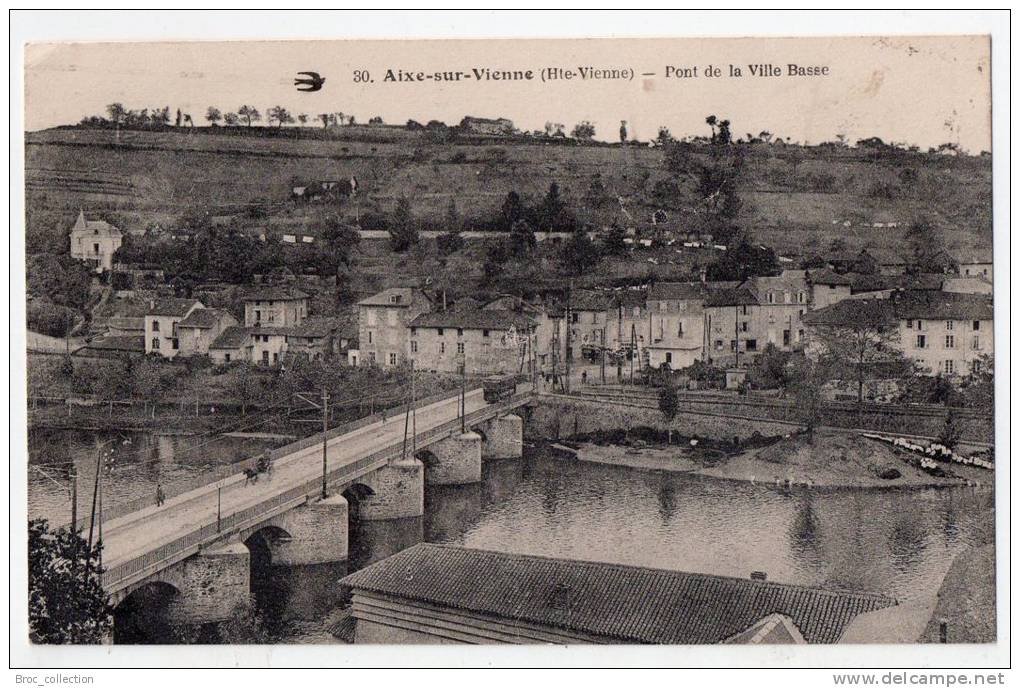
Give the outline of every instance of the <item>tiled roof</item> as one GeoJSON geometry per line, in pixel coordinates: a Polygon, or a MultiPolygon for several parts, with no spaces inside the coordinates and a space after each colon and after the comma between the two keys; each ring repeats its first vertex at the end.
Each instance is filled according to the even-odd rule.
{"type": "Polygon", "coordinates": [[[648,292],[647,301],[680,300],[697,300],[704,299],[707,295],[709,290],[704,282],[660,282],[651,286],[648,292]]]}
{"type": "Polygon", "coordinates": [[[194,310],[183,320],[178,325],[179,327],[188,328],[210,329],[217,325],[223,317],[233,317],[224,311],[219,309],[205,308],[194,310]]]}
{"type": "Polygon", "coordinates": [[[901,319],[964,320],[992,320],[994,315],[992,298],[988,295],[937,291],[907,291],[893,294],[892,300],[895,306],[897,316],[901,319]]]}
{"type": "Polygon", "coordinates": [[[991,248],[972,248],[970,249],[959,249],[950,251],[951,255],[960,264],[993,263],[993,252],[991,248]]]}
{"type": "Polygon", "coordinates": [[[90,342],[86,348],[94,350],[109,351],[144,352],[145,348],[144,339],[144,335],[114,335],[105,337],[90,342]]]}
{"type": "Polygon", "coordinates": [[[802,322],[808,325],[847,327],[879,327],[891,324],[895,319],[895,312],[891,299],[845,299],[824,308],[807,312],[802,318],[802,322]]]}
{"type": "Polygon", "coordinates": [[[246,328],[239,326],[232,326],[227,328],[216,337],[210,345],[210,349],[237,349],[247,345],[249,341],[249,334],[246,328]]]}
{"type": "Polygon", "coordinates": [[[306,299],[310,296],[296,288],[289,286],[268,286],[252,290],[246,293],[243,298],[244,301],[261,301],[265,300],[274,301],[282,301],[306,299]]]}
{"type": "Polygon", "coordinates": [[[807,271],[807,280],[813,284],[841,286],[848,286],[852,284],[852,278],[847,275],[841,275],[828,268],[823,268],[819,269],[814,269],[807,271]]]}
{"type": "Polygon", "coordinates": [[[760,305],[759,299],[751,289],[743,285],[738,287],[718,290],[712,292],[706,299],[705,306],[716,307],[748,305],[760,305]]]}
{"type": "Polygon", "coordinates": [[[190,308],[197,303],[201,305],[196,299],[180,298],[161,298],[153,301],[146,311],[145,315],[150,316],[170,316],[181,317],[185,316],[190,308]]]}
{"type": "Polygon", "coordinates": [[[368,297],[358,302],[358,306],[378,306],[407,307],[413,302],[413,288],[390,288],[368,297]]]}
{"type": "Polygon", "coordinates": [[[907,275],[855,274],[851,275],[852,287],[852,292],[857,293],[897,289],[924,290],[940,290],[946,276],[941,274],[923,273],[912,275],[907,275]]]}
{"type": "Polygon", "coordinates": [[[541,557],[421,543],[341,579],[342,586],[523,622],[532,623],[634,643],[681,644],[716,644],[733,637],[769,615],[780,614],[789,617],[808,643],[835,643],[855,616],[896,604],[894,600],[876,594],[828,590],[794,585],[614,564],[541,557]]]}
{"type": "Polygon", "coordinates": [[[290,334],[294,336],[308,338],[314,338],[325,337],[333,333],[340,331],[343,326],[343,320],[333,317],[308,317],[300,325],[290,328],[290,334]]]}
{"type": "Polygon", "coordinates": [[[534,324],[533,320],[524,314],[505,310],[481,309],[459,309],[420,314],[408,326],[424,328],[446,327],[451,328],[504,330],[512,326],[519,329],[529,327],[534,324]]]}

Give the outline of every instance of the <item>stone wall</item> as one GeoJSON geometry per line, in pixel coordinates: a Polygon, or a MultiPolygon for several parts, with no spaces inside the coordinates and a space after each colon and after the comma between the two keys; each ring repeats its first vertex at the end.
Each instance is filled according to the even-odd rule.
{"type": "Polygon", "coordinates": [[[480,435],[470,430],[464,434],[458,433],[428,447],[421,454],[428,457],[425,463],[425,482],[430,485],[454,485],[475,483],[481,481],[482,439],[480,435]]]}
{"type": "Polygon", "coordinates": [[[166,571],[159,579],[177,587],[178,593],[169,604],[167,613],[168,619],[175,623],[192,624],[220,621],[230,618],[237,607],[247,602],[250,594],[250,556],[248,548],[241,542],[221,545],[201,552],[166,571]]]}
{"type": "Polygon", "coordinates": [[[757,432],[765,436],[789,433],[799,427],[795,424],[776,421],[744,419],[680,412],[671,424],[667,425],[662,415],[657,409],[602,402],[594,400],[540,397],[540,401],[526,427],[527,437],[534,439],[567,439],[576,434],[602,430],[626,429],[638,426],[646,426],[661,430],[671,429],[682,434],[730,440],[735,436],[743,439],[757,432]]]}
{"type": "Polygon", "coordinates": [[[513,414],[498,416],[482,426],[485,438],[482,444],[482,459],[518,458],[522,456],[523,444],[523,429],[524,423],[521,417],[513,414]]]}
{"type": "Polygon", "coordinates": [[[287,538],[273,538],[269,541],[273,565],[301,565],[345,561],[348,555],[348,502],[342,495],[334,495],[325,500],[314,501],[274,517],[267,525],[276,526],[287,533],[287,538]]]}
{"type": "Polygon", "coordinates": [[[424,515],[424,465],[414,458],[404,461],[394,461],[357,481],[372,489],[373,494],[364,498],[359,507],[359,517],[363,520],[380,520],[416,517],[424,515]]]}

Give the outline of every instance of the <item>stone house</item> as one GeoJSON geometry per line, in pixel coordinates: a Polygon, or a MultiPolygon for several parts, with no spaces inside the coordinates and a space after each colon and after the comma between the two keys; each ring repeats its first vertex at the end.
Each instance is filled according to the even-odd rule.
{"type": "Polygon", "coordinates": [[[423,290],[415,288],[390,288],[360,301],[358,305],[358,356],[360,365],[376,364],[386,367],[399,365],[408,355],[408,324],[421,314],[432,310],[432,303],[423,290]]]}
{"type": "Polygon", "coordinates": [[[179,324],[194,311],[205,307],[197,299],[177,298],[152,299],[145,315],[145,354],[155,353],[167,359],[176,357],[181,351],[179,324]]]}
{"type": "Polygon", "coordinates": [[[290,327],[299,325],[308,316],[308,294],[290,286],[267,286],[247,293],[243,298],[245,310],[244,326],[249,327],[259,326],[280,327],[290,327]]]}
{"type": "Polygon", "coordinates": [[[208,351],[210,358],[218,364],[222,364],[240,361],[251,361],[253,344],[251,336],[246,328],[239,326],[232,326],[225,329],[210,343],[208,351]]]}
{"type": "Polygon", "coordinates": [[[70,252],[72,257],[87,263],[95,272],[112,271],[114,253],[121,245],[123,241],[123,234],[121,230],[104,220],[86,218],[84,211],[80,209],[78,217],[70,232],[70,252]]]}
{"type": "Polygon", "coordinates": [[[470,375],[482,375],[516,373],[529,373],[533,370],[535,321],[523,313],[499,310],[473,308],[422,313],[408,324],[409,357],[418,369],[449,373],[466,373],[470,375]]]}
{"type": "Polygon", "coordinates": [[[226,328],[238,325],[237,320],[228,312],[220,309],[208,308],[201,308],[194,310],[177,325],[180,348],[180,355],[187,356],[208,354],[210,345],[226,328]]]}
{"type": "Polygon", "coordinates": [[[647,297],[647,340],[648,362],[652,369],[667,365],[673,370],[687,367],[703,357],[706,334],[705,329],[705,301],[710,291],[709,286],[701,282],[664,282],[655,284],[649,289],[647,297]]]}

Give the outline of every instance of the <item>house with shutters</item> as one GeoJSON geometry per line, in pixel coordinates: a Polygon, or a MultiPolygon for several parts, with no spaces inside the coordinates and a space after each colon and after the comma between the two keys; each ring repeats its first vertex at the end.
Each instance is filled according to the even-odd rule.
{"type": "Polygon", "coordinates": [[[205,355],[209,353],[210,346],[225,329],[238,325],[237,319],[223,309],[205,308],[193,309],[183,320],[177,324],[178,336],[181,356],[205,355]]]}
{"type": "Polygon", "coordinates": [[[168,359],[173,358],[182,353],[179,324],[195,311],[204,308],[203,304],[196,299],[180,298],[162,298],[151,300],[144,317],[145,329],[145,354],[156,354],[168,359]]]}
{"type": "Polygon", "coordinates": [[[308,294],[292,286],[283,285],[262,287],[247,293],[243,297],[245,312],[244,326],[289,327],[299,325],[308,316],[308,294]]]}
{"type": "Polygon", "coordinates": [[[645,332],[637,331],[647,338],[648,362],[652,368],[659,368],[665,365],[673,369],[685,368],[703,357],[706,334],[705,329],[705,301],[711,290],[709,284],[698,282],[661,282],[650,286],[647,296],[647,326],[645,332]]]}
{"type": "Polygon", "coordinates": [[[377,365],[388,367],[399,365],[408,356],[408,326],[417,316],[432,310],[432,304],[427,294],[419,288],[399,287],[385,290],[358,302],[358,349],[357,358],[360,365],[377,365]]]}
{"type": "Polygon", "coordinates": [[[417,369],[448,373],[465,373],[472,375],[531,373],[535,364],[534,350],[536,322],[524,313],[504,310],[468,308],[422,313],[408,324],[408,358],[413,361],[417,369]]]}

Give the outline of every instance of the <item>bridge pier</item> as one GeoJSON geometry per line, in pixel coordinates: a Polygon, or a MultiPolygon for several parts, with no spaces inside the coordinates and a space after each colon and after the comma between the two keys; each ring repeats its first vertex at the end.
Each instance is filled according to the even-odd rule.
{"type": "Polygon", "coordinates": [[[362,499],[358,507],[359,518],[363,520],[384,520],[424,516],[424,464],[413,457],[402,461],[398,460],[390,463],[357,481],[370,488],[372,493],[362,499]]]}
{"type": "Polygon", "coordinates": [[[482,459],[521,458],[523,450],[523,418],[514,414],[494,417],[485,426],[485,440],[482,444],[482,459]]]}
{"type": "Polygon", "coordinates": [[[181,562],[172,576],[174,585],[178,592],[168,606],[167,617],[172,622],[184,624],[198,624],[225,620],[231,617],[235,609],[249,600],[250,590],[250,556],[248,548],[241,542],[232,542],[213,547],[181,562]]]}
{"type": "Polygon", "coordinates": [[[269,523],[286,532],[287,536],[271,538],[269,542],[273,565],[304,565],[345,561],[348,557],[348,502],[342,495],[335,495],[326,499],[311,502],[273,518],[269,523]]]}
{"type": "Polygon", "coordinates": [[[425,482],[430,485],[455,485],[481,482],[482,442],[481,434],[470,431],[459,433],[430,446],[427,451],[432,455],[425,465],[425,482]]]}

